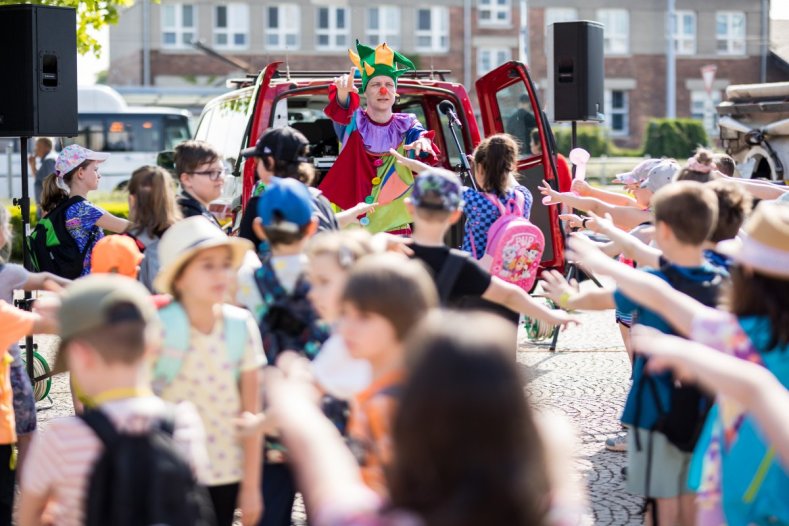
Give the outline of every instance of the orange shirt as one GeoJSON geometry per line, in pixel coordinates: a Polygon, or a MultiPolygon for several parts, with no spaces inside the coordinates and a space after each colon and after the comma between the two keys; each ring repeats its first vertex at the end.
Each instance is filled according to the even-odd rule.
{"type": "Polygon", "coordinates": [[[0,444],[11,444],[16,442],[16,433],[13,406],[13,394],[10,381],[10,365],[13,359],[7,350],[11,344],[15,343],[24,336],[32,332],[36,315],[13,307],[4,301],[0,301],[0,352],[3,352],[0,356],[0,444]]]}
{"type": "Polygon", "coordinates": [[[385,477],[385,468],[390,464],[392,457],[392,446],[391,429],[394,416],[398,406],[398,392],[404,377],[404,371],[396,370],[377,378],[367,389],[357,394],[351,403],[351,409],[347,428],[350,446],[360,465],[363,480],[369,487],[382,497],[386,497],[388,493],[385,477]]]}

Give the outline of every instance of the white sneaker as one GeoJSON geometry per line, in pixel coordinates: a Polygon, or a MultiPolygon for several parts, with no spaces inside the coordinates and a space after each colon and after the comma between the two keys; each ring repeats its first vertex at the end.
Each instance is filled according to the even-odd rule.
{"type": "Polygon", "coordinates": [[[605,448],[610,451],[617,452],[627,452],[627,439],[626,435],[622,435],[617,437],[607,439],[605,443],[605,448]]]}

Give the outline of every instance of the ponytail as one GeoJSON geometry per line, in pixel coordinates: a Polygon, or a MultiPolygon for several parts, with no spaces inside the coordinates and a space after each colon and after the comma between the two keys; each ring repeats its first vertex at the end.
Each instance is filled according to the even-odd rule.
{"type": "Polygon", "coordinates": [[[41,198],[42,213],[50,213],[56,206],[69,197],[69,193],[62,189],[58,182],[58,176],[54,173],[52,173],[43,180],[43,188],[41,198]]]}

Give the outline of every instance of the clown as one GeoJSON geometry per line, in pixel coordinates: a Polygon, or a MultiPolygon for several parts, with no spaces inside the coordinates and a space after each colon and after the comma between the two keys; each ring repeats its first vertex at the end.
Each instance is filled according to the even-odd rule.
{"type": "Polygon", "coordinates": [[[374,49],[356,42],[358,54],[348,50],[353,65],[349,74],[335,79],[329,87],[329,103],[324,113],[340,127],[338,134],[342,142],[342,149],[338,158],[320,185],[320,190],[337,208],[346,210],[361,202],[378,205],[359,220],[370,232],[387,232],[404,235],[410,234],[409,224],[411,219],[405,207],[404,200],[410,192],[415,177],[410,169],[396,162],[388,150],[394,149],[405,156],[410,152],[424,161],[437,161],[438,150],[432,140],[435,133],[426,131],[414,114],[394,113],[392,109],[396,99],[397,80],[402,74],[415,69],[413,63],[401,54],[394,51],[384,43],[374,49]],[[366,109],[360,107],[359,90],[353,82],[358,70],[361,75],[361,90],[366,97],[366,109]]]}

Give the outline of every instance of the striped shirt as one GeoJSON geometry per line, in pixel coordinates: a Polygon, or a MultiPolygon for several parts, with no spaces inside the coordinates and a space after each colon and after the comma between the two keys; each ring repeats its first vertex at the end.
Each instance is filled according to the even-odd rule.
{"type": "MultiPolygon", "coordinates": [[[[78,417],[71,416],[53,420],[44,431],[36,433],[23,469],[20,486],[23,495],[32,495],[38,497],[50,497],[49,510],[57,526],[78,526],[83,524],[88,488],[93,467],[103,450],[100,441],[90,428],[78,417]]],[[[196,411],[189,402],[176,405],[174,439],[177,446],[186,456],[200,478],[204,478],[208,463],[202,424],[196,411]]],[[[125,399],[108,402],[100,407],[120,430],[133,433],[146,431],[153,419],[162,415],[166,407],[162,400],[152,396],[125,399]]]]}

